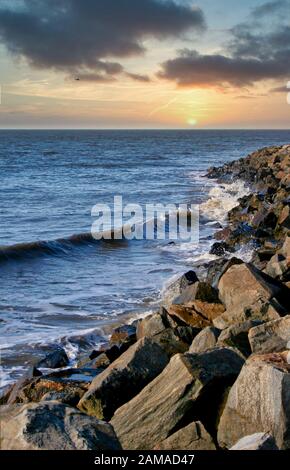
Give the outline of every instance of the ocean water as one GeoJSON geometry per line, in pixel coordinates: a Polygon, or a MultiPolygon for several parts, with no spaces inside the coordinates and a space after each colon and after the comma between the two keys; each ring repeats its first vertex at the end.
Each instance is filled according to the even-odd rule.
{"type": "Polygon", "coordinates": [[[57,344],[63,345],[73,361],[79,351],[96,346],[105,341],[114,325],[144,315],[158,307],[163,286],[176,276],[194,267],[201,260],[207,260],[213,231],[226,222],[226,213],[247,190],[242,182],[237,181],[221,186],[203,176],[209,166],[216,165],[239,158],[258,148],[290,142],[290,131],[0,131],[0,170],[1,180],[0,203],[1,213],[0,236],[0,277],[1,385],[14,381],[23,371],[31,360],[57,344]],[[93,242],[86,238],[72,242],[69,237],[90,232],[93,221],[91,210],[96,203],[113,204],[114,195],[122,195],[124,203],[137,203],[143,205],[151,203],[200,204],[200,241],[198,246],[184,242],[170,244],[165,240],[145,240],[93,242]],[[35,247],[35,242],[44,242],[35,247]]]}

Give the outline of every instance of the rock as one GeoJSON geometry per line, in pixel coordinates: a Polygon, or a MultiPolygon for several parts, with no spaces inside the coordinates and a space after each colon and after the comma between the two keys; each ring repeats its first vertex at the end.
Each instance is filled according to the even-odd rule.
{"type": "Polygon", "coordinates": [[[166,289],[163,296],[163,303],[166,305],[172,302],[173,299],[182,293],[182,291],[188,287],[189,286],[199,281],[198,277],[194,271],[189,271],[183,275],[179,278],[170,284],[166,289]]]}
{"type": "Polygon", "coordinates": [[[224,307],[220,304],[212,304],[202,305],[198,304],[198,311],[196,307],[196,303],[191,303],[183,305],[173,305],[169,306],[167,310],[170,316],[174,319],[180,320],[183,324],[188,325],[198,330],[211,325],[214,319],[220,316],[224,311],[224,307]]]}
{"type": "Polygon", "coordinates": [[[155,448],[155,450],[216,450],[213,440],[207,432],[201,422],[193,422],[173,434],[166,439],[159,443],[155,448]]]}
{"type": "Polygon", "coordinates": [[[239,440],[230,450],[243,450],[247,451],[252,450],[278,450],[275,441],[271,435],[267,433],[256,433],[249,436],[246,436],[239,440]]]}
{"type": "Polygon", "coordinates": [[[45,402],[37,404],[3,406],[1,410],[1,450],[107,450],[122,450],[111,425],[88,416],[73,408],[56,402],[45,402]]]}
{"type": "Polygon", "coordinates": [[[23,375],[11,388],[7,402],[9,404],[15,403],[17,401],[15,401],[18,395],[25,386],[30,383],[30,382],[33,378],[42,376],[42,374],[39,370],[34,367],[30,367],[23,375]]]}
{"type": "Polygon", "coordinates": [[[181,305],[186,304],[190,302],[196,301],[200,301],[210,303],[220,303],[217,290],[215,289],[209,284],[205,282],[197,282],[183,290],[181,294],[173,300],[172,304],[177,305],[181,305]]]}
{"type": "Polygon", "coordinates": [[[233,257],[229,259],[222,258],[217,260],[211,261],[208,265],[208,269],[206,281],[211,284],[214,288],[218,288],[218,283],[223,274],[232,266],[236,264],[243,264],[243,262],[240,258],[233,257]]]}
{"type": "Polygon", "coordinates": [[[289,205],[285,205],[280,215],[278,220],[278,224],[288,229],[289,231],[290,227],[290,209],[289,205]]]}
{"type": "Polygon", "coordinates": [[[266,273],[273,278],[283,279],[284,272],[285,274],[289,268],[290,262],[281,254],[276,253],[270,260],[267,264],[265,270],[266,273]]]}
{"type": "Polygon", "coordinates": [[[16,388],[11,394],[8,400],[8,404],[38,402],[43,399],[44,395],[48,394],[57,394],[59,400],[70,405],[76,405],[83,394],[87,391],[91,381],[101,371],[88,369],[76,369],[72,368],[56,372],[27,380],[16,388]]]}
{"type": "Polygon", "coordinates": [[[158,312],[148,316],[138,322],[137,329],[137,339],[139,340],[144,337],[152,337],[159,334],[169,327],[170,325],[165,311],[163,309],[162,313],[158,312]]]}
{"type": "Polygon", "coordinates": [[[249,342],[253,353],[263,353],[280,352],[286,349],[290,349],[290,315],[289,315],[282,318],[254,327],[249,330],[249,342]]]}
{"type": "Polygon", "coordinates": [[[177,354],[172,357],[167,367],[134,398],[116,411],[111,421],[118,437],[124,449],[151,449],[177,431],[188,418],[195,421],[201,421],[209,432],[214,431],[217,412],[225,389],[232,384],[239,373],[244,361],[232,349],[218,348],[199,354],[177,354]]]}
{"type": "Polygon", "coordinates": [[[261,324],[261,322],[257,320],[250,320],[245,322],[236,324],[229,327],[223,330],[220,335],[217,342],[217,346],[225,346],[225,347],[229,346],[238,349],[242,353],[244,357],[248,357],[252,352],[248,337],[248,333],[250,329],[257,326],[261,324]]]}
{"type": "Polygon", "coordinates": [[[233,252],[233,248],[229,246],[226,242],[215,242],[212,246],[209,253],[218,256],[222,256],[226,253],[224,252],[233,252]]]}
{"type": "Polygon", "coordinates": [[[132,398],[161,372],[168,363],[169,358],[165,351],[153,340],[149,338],[143,338],[133,345],[97,377],[92,382],[87,393],[83,396],[78,405],[79,409],[91,415],[104,419],[110,419],[116,409],[132,398]]]}
{"type": "Polygon", "coordinates": [[[251,264],[232,265],[221,278],[218,285],[219,289],[220,298],[226,308],[226,312],[218,320],[214,322],[215,326],[222,329],[226,326],[235,323],[245,321],[249,319],[259,319],[264,321],[268,321],[276,319],[281,315],[286,314],[289,307],[289,291],[285,285],[262,272],[258,270],[251,264]]]}
{"type": "Polygon", "coordinates": [[[220,421],[218,429],[218,441],[221,447],[231,448],[237,441],[243,437],[254,433],[263,432],[269,432],[274,438],[279,449],[290,449],[290,443],[290,365],[285,361],[285,356],[279,353],[267,355],[253,356],[247,360],[235,383],[231,389],[223,412],[220,421]]]}
{"type": "Polygon", "coordinates": [[[5,405],[8,401],[10,395],[12,391],[14,385],[8,384],[0,389],[0,405],[5,405]]]}
{"type": "Polygon", "coordinates": [[[136,327],[133,325],[122,325],[114,330],[110,338],[110,345],[116,345],[123,348],[124,350],[124,346],[130,347],[128,346],[130,346],[136,342],[136,327]]]}
{"type": "Polygon", "coordinates": [[[290,257],[290,238],[288,235],[285,239],[284,243],[280,251],[281,253],[286,259],[290,257]]]}
{"type": "Polygon", "coordinates": [[[191,353],[201,353],[206,351],[206,350],[214,348],[216,346],[217,340],[221,332],[221,331],[214,327],[206,327],[195,337],[189,349],[190,354],[191,353]]]}
{"type": "Polygon", "coordinates": [[[65,367],[69,364],[69,360],[67,355],[64,349],[60,347],[46,355],[46,357],[38,362],[36,366],[36,367],[41,368],[48,368],[53,369],[58,368],[65,367]]]}

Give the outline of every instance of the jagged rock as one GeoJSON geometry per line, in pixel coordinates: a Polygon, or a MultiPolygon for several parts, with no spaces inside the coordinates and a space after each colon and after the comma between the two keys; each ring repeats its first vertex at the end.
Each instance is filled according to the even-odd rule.
{"type": "Polygon", "coordinates": [[[279,449],[290,449],[290,366],[286,360],[286,355],[277,353],[267,355],[253,356],[247,360],[235,383],[231,389],[223,412],[220,421],[218,429],[218,441],[221,447],[230,448],[240,439],[244,436],[259,432],[269,432],[274,438],[279,449]]]}
{"type": "Polygon", "coordinates": [[[34,367],[30,367],[18,380],[12,387],[7,401],[8,404],[12,404],[16,402],[16,399],[18,395],[25,386],[30,383],[31,380],[36,377],[40,377],[43,375],[42,374],[39,370],[34,367]]]}
{"type": "Polygon", "coordinates": [[[222,304],[207,304],[203,302],[199,303],[194,302],[183,305],[172,305],[167,308],[169,314],[172,318],[183,322],[183,324],[188,325],[196,329],[201,329],[211,325],[214,319],[220,316],[224,312],[224,308],[222,304]]]}
{"type": "Polygon", "coordinates": [[[248,333],[250,329],[256,326],[261,324],[261,322],[256,320],[250,320],[245,322],[236,324],[229,327],[222,331],[218,339],[217,344],[219,346],[223,346],[227,347],[228,346],[238,349],[244,356],[244,357],[248,357],[251,353],[251,348],[248,337],[248,333]]]}
{"type": "Polygon", "coordinates": [[[218,338],[221,332],[222,331],[214,327],[206,327],[195,337],[189,349],[190,354],[191,353],[201,353],[206,351],[206,350],[214,348],[216,346],[218,338]]]}
{"type": "Polygon", "coordinates": [[[279,279],[283,278],[284,273],[286,273],[289,268],[290,264],[290,260],[288,261],[282,254],[276,253],[270,260],[267,264],[265,270],[266,273],[273,278],[277,278],[279,279]]]}
{"type": "Polygon", "coordinates": [[[216,260],[211,261],[208,265],[208,269],[206,281],[210,284],[215,288],[217,288],[220,279],[230,267],[236,264],[243,264],[242,260],[236,257],[231,257],[233,258],[227,259],[223,258],[216,260]]]}
{"type": "Polygon", "coordinates": [[[233,252],[233,248],[227,243],[223,241],[224,242],[215,242],[212,246],[209,253],[217,256],[222,256],[227,252],[233,252]]]}
{"type": "Polygon", "coordinates": [[[214,443],[209,433],[208,434],[201,422],[193,422],[173,434],[166,439],[159,443],[155,448],[155,450],[217,450],[214,443]]]}
{"type": "Polygon", "coordinates": [[[128,346],[130,346],[136,342],[136,327],[133,325],[122,325],[114,330],[110,338],[110,345],[116,345],[123,348],[123,353],[124,351],[124,346],[130,347],[128,346]]]}
{"type": "Polygon", "coordinates": [[[99,370],[83,369],[74,369],[72,368],[33,378],[31,378],[23,383],[18,385],[12,392],[8,400],[8,404],[39,402],[48,393],[57,393],[58,397],[62,397],[61,402],[75,405],[79,402],[79,397],[85,393],[94,377],[100,372],[99,370]],[[68,403],[65,399],[68,398],[68,403]]]}
{"type": "Polygon", "coordinates": [[[162,312],[158,312],[150,315],[139,321],[137,325],[137,339],[139,340],[144,337],[152,337],[162,332],[170,326],[169,322],[167,318],[166,312],[163,310],[162,312]]]}
{"type": "Polygon", "coordinates": [[[214,322],[215,327],[223,329],[232,324],[245,321],[249,319],[259,319],[264,321],[268,321],[276,319],[281,315],[286,314],[289,307],[289,289],[282,283],[273,279],[250,264],[233,265],[221,278],[219,282],[219,290],[220,298],[225,306],[227,311],[214,322]]]}
{"type": "Polygon", "coordinates": [[[253,353],[263,353],[280,352],[286,349],[290,349],[290,315],[289,315],[282,318],[254,327],[249,330],[249,342],[253,353]]]}
{"type": "Polygon", "coordinates": [[[170,435],[178,430],[178,426],[188,418],[202,422],[209,431],[214,429],[220,403],[225,389],[232,384],[239,373],[244,361],[234,351],[224,348],[218,348],[199,354],[175,354],[166,368],[134,398],[116,411],[111,421],[118,437],[124,449],[151,449],[158,443],[167,439],[170,435]]]}
{"type": "Polygon", "coordinates": [[[285,205],[280,215],[278,220],[278,224],[288,229],[289,231],[290,227],[290,209],[289,205],[285,205]]]}
{"type": "Polygon", "coordinates": [[[149,338],[143,338],[133,345],[97,377],[92,382],[88,390],[79,402],[78,407],[87,413],[102,419],[110,419],[116,409],[133,397],[162,371],[167,364],[169,359],[168,354],[153,340],[149,338]]]}
{"type": "Polygon", "coordinates": [[[56,402],[45,402],[37,404],[3,406],[1,410],[1,450],[108,450],[122,450],[111,425],[88,416],[73,408],[56,402]]]}
{"type": "Polygon", "coordinates": [[[36,365],[36,367],[41,368],[49,368],[53,369],[58,368],[65,367],[69,364],[69,360],[67,355],[64,349],[60,347],[58,348],[46,355],[46,357],[39,361],[36,365]]]}
{"type": "Polygon", "coordinates": [[[271,435],[267,433],[256,433],[249,436],[246,436],[239,440],[230,450],[243,450],[247,451],[252,450],[278,450],[275,441],[271,435]]]}
{"type": "Polygon", "coordinates": [[[194,271],[189,271],[183,275],[179,278],[170,284],[166,289],[163,296],[163,303],[166,305],[171,303],[175,297],[179,296],[182,292],[185,289],[189,286],[199,281],[198,277],[194,271]]]}
{"type": "Polygon", "coordinates": [[[0,389],[0,405],[4,405],[7,404],[9,397],[12,391],[14,385],[12,384],[8,384],[0,389]]]}
{"type": "Polygon", "coordinates": [[[190,302],[196,301],[200,301],[208,303],[220,303],[217,290],[212,287],[211,285],[206,282],[197,282],[183,290],[183,292],[173,300],[172,304],[177,305],[181,305],[186,304],[190,302]]]}

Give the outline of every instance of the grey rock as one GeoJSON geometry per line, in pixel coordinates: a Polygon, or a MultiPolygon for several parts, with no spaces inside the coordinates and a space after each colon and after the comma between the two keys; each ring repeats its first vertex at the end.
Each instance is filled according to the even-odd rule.
{"type": "Polygon", "coordinates": [[[157,450],[216,450],[216,447],[211,436],[205,429],[201,422],[193,422],[185,427],[179,430],[160,443],[154,448],[157,450]]]}
{"type": "Polygon", "coordinates": [[[252,352],[248,337],[248,333],[250,329],[257,326],[261,324],[261,322],[257,320],[249,320],[242,323],[238,323],[231,326],[223,330],[218,338],[217,345],[226,347],[229,346],[233,348],[237,348],[245,357],[248,357],[252,352]]]}
{"type": "Polygon", "coordinates": [[[286,349],[290,349],[290,315],[285,316],[285,317],[251,328],[248,335],[251,347],[252,353],[263,353],[278,352],[282,351],[286,349]]]}
{"type": "Polygon", "coordinates": [[[79,408],[89,414],[97,417],[101,419],[110,419],[115,410],[133,397],[162,371],[169,361],[169,356],[155,341],[149,338],[143,338],[133,345],[106,369],[94,379],[89,388],[78,404],[79,408]]]}
{"type": "Polygon", "coordinates": [[[287,362],[284,354],[275,353],[267,355],[253,356],[247,360],[230,392],[223,412],[220,421],[218,429],[218,441],[221,447],[230,448],[242,437],[256,433],[265,432],[269,432],[274,438],[279,449],[290,449],[290,366],[287,362]]]}
{"type": "Polygon", "coordinates": [[[156,445],[167,438],[177,430],[178,425],[189,416],[196,421],[202,421],[208,430],[214,426],[217,416],[217,412],[225,389],[233,383],[239,373],[244,362],[239,355],[229,349],[223,348],[217,348],[201,354],[175,354],[166,368],[134,398],[116,411],[111,421],[118,437],[124,449],[151,449],[156,445]]]}
{"type": "Polygon", "coordinates": [[[111,425],[88,416],[73,408],[56,402],[43,402],[38,404],[16,405],[6,405],[1,408],[1,450],[103,450],[107,451],[112,450],[122,450],[111,425]]]}
{"type": "Polygon", "coordinates": [[[214,327],[208,327],[204,328],[194,339],[189,349],[190,354],[191,353],[201,353],[216,346],[218,338],[221,332],[222,331],[214,327]]]}
{"type": "Polygon", "coordinates": [[[41,368],[49,368],[53,369],[58,368],[65,367],[69,364],[69,360],[67,355],[64,349],[59,347],[45,356],[44,358],[37,363],[36,367],[41,368]]]}

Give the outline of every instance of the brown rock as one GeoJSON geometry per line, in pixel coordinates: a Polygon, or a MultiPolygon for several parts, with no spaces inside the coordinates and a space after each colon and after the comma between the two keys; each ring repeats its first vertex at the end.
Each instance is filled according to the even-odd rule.
{"type": "Polygon", "coordinates": [[[249,330],[249,342],[253,353],[263,353],[280,352],[288,348],[290,349],[290,315],[289,315],[282,318],[254,327],[249,330]]]}

